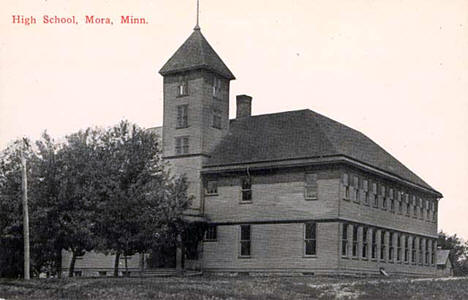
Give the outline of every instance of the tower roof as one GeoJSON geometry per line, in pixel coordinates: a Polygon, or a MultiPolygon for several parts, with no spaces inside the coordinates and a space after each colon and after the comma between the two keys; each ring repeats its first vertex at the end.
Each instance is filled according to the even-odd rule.
{"type": "Polygon", "coordinates": [[[227,79],[231,80],[235,78],[231,71],[230,71],[202,34],[198,26],[189,37],[166,63],[159,72],[162,76],[180,72],[198,69],[205,69],[216,73],[227,79]]]}

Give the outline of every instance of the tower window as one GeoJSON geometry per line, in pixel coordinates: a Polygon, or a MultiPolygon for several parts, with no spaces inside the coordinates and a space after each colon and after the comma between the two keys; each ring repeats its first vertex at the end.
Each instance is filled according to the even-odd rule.
{"type": "Polygon", "coordinates": [[[242,178],[241,187],[241,200],[247,202],[252,201],[252,189],[251,176],[242,178]]]}
{"type": "Polygon", "coordinates": [[[177,92],[178,96],[183,96],[188,95],[188,80],[186,75],[181,75],[183,76],[179,76],[179,79],[177,87],[177,92]]]}
{"type": "Polygon", "coordinates": [[[241,225],[240,228],[240,256],[243,257],[250,257],[251,255],[251,226],[249,225],[241,225]]]}
{"type": "Polygon", "coordinates": [[[309,256],[316,255],[316,223],[307,223],[305,224],[304,241],[304,252],[306,256],[309,256]]]}
{"type": "Polygon", "coordinates": [[[177,106],[177,128],[184,128],[188,127],[188,105],[181,105],[177,106]]]}
{"type": "Polygon", "coordinates": [[[213,96],[216,97],[220,95],[221,87],[221,79],[217,78],[218,77],[213,77],[213,96]]]}
{"type": "Polygon", "coordinates": [[[217,239],[217,226],[215,225],[210,225],[207,229],[207,230],[205,234],[205,241],[216,241],[217,239]]]}
{"type": "Polygon", "coordinates": [[[212,127],[219,129],[223,128],[222,127],[222,123],[221,110],[217,109],[213,109],[213,118],[212,127]]]}
{"type": "Polygon", "coordinates": [[[176,155],[188,154],[189,150],[189,137],[185,136],[181,137],[176,137],[175,140],[175,149],[176,155]]]}
{"type": "Polygon", "coordinates": [[[316,200],[318,197],[317,175],[318,174],[307,173],[305,175],[305,189],[304,193],[306,201],[307,200],[316,200]]]}

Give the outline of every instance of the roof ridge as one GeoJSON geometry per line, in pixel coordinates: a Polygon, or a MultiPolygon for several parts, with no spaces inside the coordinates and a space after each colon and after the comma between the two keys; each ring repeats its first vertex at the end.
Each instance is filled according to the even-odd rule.
{"type": "Polygon", "coordinates": [[[202,66],[203,65],[207,66],[208,64],[206,60],[204,48],[203,45],[204,47],[203,39],[208,45],[208,41],[206,40],[201,32],[201,30],[196,30],[194,33],[198,31],[198,35],[199,34],[201,38],[198,40],[201,53],[202,62],[202,66]]]}
{"type": "MultiPolygon", "coordinates": [[[[309,109],[299,109],[297,110],[286,111],[280,112],[276,112],[263,114],[257,115],[252,115],[246,118],[243,118],[243,120],[245,119],[254,118],[268,116],[284,114],[293,113],[304,112],[308,111],[313,112],[309,109]]],[[[232,118],[234,119],[230,119],[230,121],[234,121],[239,120],[236,118],[232,118]]]]}

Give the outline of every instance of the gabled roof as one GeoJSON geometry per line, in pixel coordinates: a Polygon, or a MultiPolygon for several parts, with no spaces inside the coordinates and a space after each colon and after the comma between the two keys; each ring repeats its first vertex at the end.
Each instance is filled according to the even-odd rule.
{"type": "Polygon", "coordinates": [[[214,50],[202,34],[200,30],[196,28],[186,41],[182,45],[166,63],[159,72],[162,76],[166,75],[190,70],[201,69],[209,70],[218,74],[230,80],[235,79],[234,76],[214,50]]]}
{"type": "Polygon", "coordinates": [[[437,249],[436,256],[436,261],[437,265],[444,265],[446,264],[449,257],[450,250],[445,250],[437,249]]]}
{"type": "Polygon", "coordinates": [[[218,166],[292,159],[297,159],[321,157],[344,156],[391,174],[433,191],[436,191],[396,159],[373,141],[363,134],[342,124],[310,110],[299,110],[272,114],[253,116],[245,118],[231,120],[229,132],[210,154],[204,167],[213,167],[218,166]]]}

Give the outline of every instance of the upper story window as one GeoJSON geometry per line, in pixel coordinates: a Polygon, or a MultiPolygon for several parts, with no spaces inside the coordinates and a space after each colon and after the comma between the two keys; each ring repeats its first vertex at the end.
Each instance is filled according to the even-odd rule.
{"type": "Polygon", "coordinates": [[[188,79],[186,75],[182,75],[180,76],[179,76],[177,88],[177,95],[179,96],[183,96],[188,95],[188,79]]]}
{"type": "Polygon", "coordinates": [[[317,178],[317,174],[310,173],[306,173],[305,176],[305,186],[304,195],[306,200],[314,200],[318,199],[318,191],[317,178]]]}
{"type": "Polygon", "coordinates": [[[378,207],[378,196],[377,187],[377,183],[373,182],[372,185],[372,195],[373,207],[378,207]]]}
{"type": "Polygon", "coordinates": [[[243,257],[250,257],[251,255],[251,226],[249,225],[240,225],[240,256],[243,257]]]}
{"type": "Polygon", "coordinates": [[[363,180],[364,199],[364,203],[365,205],[369,205],[369,184],[368,180],[363,180]]]}
{"type": "Polygon", "coordinates": [[[215,76],[213,78],[213,95],[214,97],[218,97],[220,95],[221,87],[221,79],[220,79],[215,76]]]}
{"type": "Polygon", "coordinates": [[[317,251],[316,250],[316,223],[306,223],[304,227],[304,254],[307,256],[311,256],[316,255],[317,251]]]}
{"type": "Polygon", "coordinates": [[[217,226],[215,225],[210,225],[207,229],[205,235],[205,241],[216,241],[217,239],[217,226]]]}
{"type": "Polygon", "coordinates": [[[175,151],[176,155],[188,154],[189,152],[189,137],[187,136],[183,136],[181,137],[176,137],[175,140],[175,151]]]}
{"type": "Polygon", "coordinates": [[[253,201],[252,200],[252,186],[251,177],[249,176],[247,177],[242,178],[241,185],[241,200],[247,202],[253,201]]]}
{"type": "Polygon", "coordinates": [[[208,180],[206,185],[205,192],[206,195],[214,195],[218,194],[218,190],[217,181],[215,180],[208,180]]]}
{"type": "Polygon", "coordinates": [[[353,176],[353,184],[352,182],[353,188],[353,193],[352,197],[355,202],[360,202],[360,198],[359,189],[360,188],[359,183],[359,177],[357,176],[353,176]]]}
{"type": "Polygon", "coordinates": [[[349,175],[346,173],[344,173],[342,179],[342,183],[344,188],[343,193],[343,199],[348,200],[349,200],[350,196],[349,178],[349,175]]]}
{"type": "Polygon", "coordinates": [[[397,191],[396,193],[398,209],[398,213],[401,214],[402,214],[403,210],[402,194],[401,191],[397,191]]]}
{"type": "Polygon", "coordinates": [[[387,202],[386,191],[386,187],[383,185],[381,185],[380,189],[381,195],[380,193],[382,200],[382,207],[383,209],[387,209],[387,202]]]}
{"type": "Polygon", "coordinates": [[[419,215],[420,219],[423,219],[424,217],[424,210],[423,201],[420,197],[419,199],[419,211],[420,209],[419,215]]]}
{"type": "Polygon", "coordinates": [[[393,188],[391,188],[390,187],[388,196],[389,198],[390,205],[390,209],[393,213],[395,211],[395,207],[394,192],[393,188]]]}
{"type": "Polygon", "coordinates": [[[417,218],[417,207],[416,196],[413,195],[412,198],[413,215],[413,217],[417,218]]]}
{"type": "Polygon", "coordinates": [[[180,105],[178,106],[177,107],[177,121],[176,128],[184,128],[188,127],[188,105],[180,105]]]}

